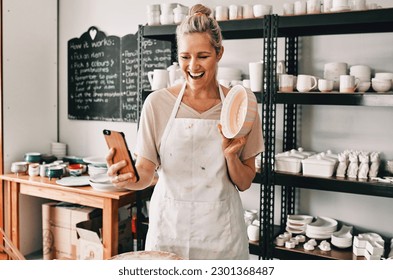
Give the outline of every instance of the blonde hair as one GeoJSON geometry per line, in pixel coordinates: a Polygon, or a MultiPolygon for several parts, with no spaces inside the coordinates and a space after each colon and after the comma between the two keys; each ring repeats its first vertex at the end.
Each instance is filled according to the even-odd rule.
{"type": "Polygon", "coordinates": [[[222,37],[221,30],[217,22],[211,15],[212,12],[211,9],[201,4],[196,4],[189,9],[189,14],[178,26],[176,30],[176,34],[177,42],[179,43],[183,36],[188,34],[197,33],[208,33],[210,38],[210,43],[214,48],[217,54],[219,54],[222,48],[222,37]]]}

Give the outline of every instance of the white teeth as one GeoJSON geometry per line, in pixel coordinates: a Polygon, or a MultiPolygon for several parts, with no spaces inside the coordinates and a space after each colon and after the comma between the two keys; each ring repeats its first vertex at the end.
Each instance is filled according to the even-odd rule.
{"type": "Polygon", "coordinates": [[[194,73],[190,72],[190,75],[194,77],[197,77],[203,75],[204,72],[196,73],[194,73]]]}

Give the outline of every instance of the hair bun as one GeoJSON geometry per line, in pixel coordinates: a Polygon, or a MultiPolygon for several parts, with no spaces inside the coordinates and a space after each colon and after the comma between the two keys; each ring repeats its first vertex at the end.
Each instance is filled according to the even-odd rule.
{"type": "Polygon", "coordinates": [[[197,4],[193,6],[192,6],[189,11],[189,15],[191,16],[196,15],[194,16],[199,16],[206,15],[208,17],[210,16],[212,12],[211,9],[201,4],[197,4]]]}

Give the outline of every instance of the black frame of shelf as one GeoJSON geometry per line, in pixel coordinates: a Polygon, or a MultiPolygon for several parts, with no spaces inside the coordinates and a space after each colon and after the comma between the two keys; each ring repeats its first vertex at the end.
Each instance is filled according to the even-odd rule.
{"type": "MultiPolygon", "coordinates": [[[[298,53],[299,37],[304,36],[329,35],[393,32],[393,8],[354,12],[350,12],[293,16],[286,16],[270,15],[272,32],[276,34],[278,38],[285,37],[285,60],[287,73],[297,75],[298,69],[298,53]]],[[[370,92],[365,93],[345,94],[334,92],[330,93],[310,92],[306,93],[300,92],[285,93],[277,92],[277,77],[272,74],[270,83],[272,86],[270,90],[270,114],[276,116],[276,104],[284,104],[284,120],[283,129],[284,135],[283,150],[288,150],[296,148],[298,123],[297,118],[298,105],[317,105],[378,106],[393,107],[393,92],[382,93],[370,92]]],[[[309,189],[393,198],[393,188],[392,184],[376,182],[368,180],[365,181],[354,179],[332,177],[332,178],[315,177],[274,172],[274,154],[266,160],[271,161],[273,175],[268,176],[268,186],[281,186],[281,202],[280,225],[281,232],[285,231],[285,227],[287,215],[294,214],[295,208],[296,188],[309,189]]],[[[271,238],[268,243],[271,248],[268,258],[316,260],[333,259],[325,254],[316,254],[276,247],[271,238]]],[[[277,55],[276,50],[269,53],[273,56],[266,58],[273,63],[273,70],[276,66],[277,55]]],[[[274,117],[264,120],[272,123],[267,128],[276,130],[276,121],[274,117]]],[[[275,138],[267,140],[270,150],[274,151],[275,138]]],[[[274,133],[266,133],[270,138],[274,133]]]]}
{"type": "Polygon", "coordinates": [[[336,105],[359,106],[376,106],[393,107],[393,92],[380,93],[376,92],[358,93],[340,93],[336,92],[332,93],[310,92],[305,93],[299,92],[292,92],[286,93],[282,92],[278,92],[275,97],[276,103],[279,104],[297,104],[320,105],[336,105]]]}
{"type": "Polygon", "coordinates": [[[385,183],[369,180],[371,179],[357,179],[334,177],[317,177],[305,176],[301,174],[292,174],[280,172],[275,172],[275,181],[277,185],[290,185],[297,188],[311,189],[316,190],[329,191],[347,193],[363,195],[385,197],[393,198],[393,184],[389,183],[385,183]]]}
{"type": "Polygon", "coordinates": [[[290,16],[280,16],[278,28],[278,36],[281,37],[307,36],[322,35],[334,35],[347,34],[364,33],[393,32],[393,8],[388,8],[386,9],[379,9],[363,11],[353,11],[337,13],[328,13],[308,15],[290,16]]]}
{"type": "MultiPolygon", "coordinates": [[[[263,28],[265,19],[261,18],[256,18],[252,19],[244,19],[223,21],[219,21],[219,25],[221,29],[223,38],[224,40],[235,39],[247,39],[264,38],[263,28]]],[[[142,36],[148,38],[153,38],[159,40],[171,41],[175,39],[177,24],[171,24],[171,25],[143,26],[142,36]]]]}

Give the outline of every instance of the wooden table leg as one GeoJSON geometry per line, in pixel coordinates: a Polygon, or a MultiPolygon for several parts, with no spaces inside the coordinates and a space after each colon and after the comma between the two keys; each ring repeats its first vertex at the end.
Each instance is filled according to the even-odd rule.
{"type": "Polygon", "coordinates": [[[20,233],[19,216],[20,218],[19,204],[20,184],[16,182],[10,182],[10,189],[9,189],[11,201],[10,202],[10,212],[9,214],[11,219],[10,222],[11,233],[10,236],[12,242],[16,248],[20,249],[20,233]]]}
{"type": "MultiPolygon", "coordinates": [[[[5,182],[3,181],[1,181],[0,192],[0,229],[1,227],[4,231],[5,230],[4,223],[4,212],[5,208],[4,199],[4,186],[5,182]]],[[[0,233],[0,245],[4,246],[3,236],[1,232],[0,233]]],[[[5,259],[5,258],[2,253],[0,250],[0,260],[5,259]]],[[[4,255],[5,257],[5,254],[4,255]]]]}
{"type": "Polygon", "coordinates": [[[118,227],[119,227],[118,222],[118,201],[109,198],[104,200],[103,217],[103,237],[104,255],[104,259],[107,259],[113,256],[118,254],[118,234],[119,236],[118,227]]]}

